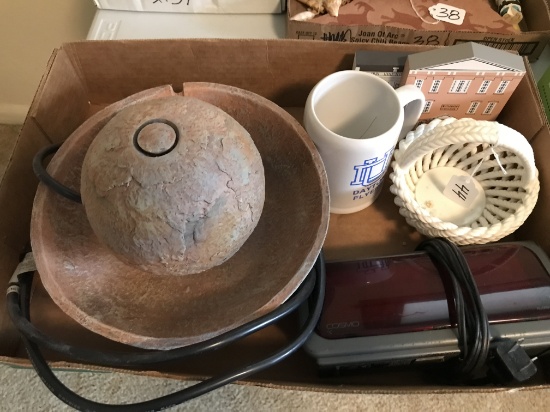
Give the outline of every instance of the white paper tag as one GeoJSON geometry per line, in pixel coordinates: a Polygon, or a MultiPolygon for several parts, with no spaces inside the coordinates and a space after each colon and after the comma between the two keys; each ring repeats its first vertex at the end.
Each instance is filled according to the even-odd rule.
{"type": "Polygon", "coordinates": [[[9,282],[10,283],[18,283],[18,276],[23,273],[30,272],[37,270],[35,260],[32,252],[28,252],[23,259],[19,264],[13,274],[9,282]]]}
{"type": "Polygon", "coordinates": [[[461,25],[464,20],[466,12],[464,9],[457,8],[446,4],[438,3],[439,4],[429,7],[428,9],[432,17],[437,20],[457,25],[461,25]]]}
{"type": "Polygon", "coordinates": [[[455,176],[450,179],[443,192],[444,195],[456,203],[466,208],[472,204],[478,195],[478,191],[475,186],[473,178],[468,176],[455,176]]]}

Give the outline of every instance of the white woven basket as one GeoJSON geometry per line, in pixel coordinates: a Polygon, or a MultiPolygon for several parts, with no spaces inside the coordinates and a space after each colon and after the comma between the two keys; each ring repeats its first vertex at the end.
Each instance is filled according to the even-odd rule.
{"type": "Polygon", "coordinates": [[[538,172],[535,166],[533,152],[529,142],[517,131],[496,122],[448,118],[434,120],[428,124],[424,124],[408,134],[400,143],[394,154],[393,171],[390,175],[393,184],[390,190],[395,196],[395,202],[399,207],[400,214],[404,216],[409,224],[425,235],[431,237],[444,237],[460,245],[471,244],[481,244],[498,240],[516,230],[526,219],[532,211],[537,201],[539,189],[538,172]],[[429,170],[440,167],[452,167],[463,170],[476,179],[484,190],[486,202],[482,213],[469,226],[458,226],[454,223],[443,221],[431,215],[429,210],[418,202],[415,197],[416,185],[421,176],[429,170]]]}

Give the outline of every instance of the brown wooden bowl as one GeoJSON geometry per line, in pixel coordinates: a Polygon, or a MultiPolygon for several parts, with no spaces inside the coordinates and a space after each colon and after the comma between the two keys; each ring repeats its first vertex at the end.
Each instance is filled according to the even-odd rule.
{"type": "MultiPolygon", "coordinates": [[[[185,83],[181,94],[198,98],[222,109],[238,121],[250,134],[261,155],[265,170],[266,194],[263,212],[256,229],[237,253],[221,265],[197,274],[185,276],[156,276],[127,265],[115,257],[96,238],[88,222],[83,206],[64,198],[41,184],[36,192],[31,223],[31,242],[38,270],[46,290],[61,309],[85,327],[110,339],[143,348],[166,349],[184,346],[211,338],[270,312],[288,298],[297,288],[311,269],[324,241],[329,221],[328,185],[322,161],[308,135],[294,118],[272,102],[253,93],[233,87],[209,83],[185,83]]],[[[178,94],[169,86],[164,86],[139,93],[109,106],[88,119],[65,141],[48,166],[49,173],[62,183],[79,191],[81,165],[87,149],[97,133],[122,108],[140,101],[178,94]]]]}

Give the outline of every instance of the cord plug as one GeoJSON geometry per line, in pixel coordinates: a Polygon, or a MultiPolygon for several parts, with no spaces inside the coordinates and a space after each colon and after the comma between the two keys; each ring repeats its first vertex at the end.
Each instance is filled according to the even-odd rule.
{"type": "Polygon", "coordinates": [[[490,358],[489,367],[492,375],[503,383],[508,383],[513,381],[522,382],[527,380],[536,374],[537,369],[533,361],[517,341],[509,339],[499,339],[491,341],[490,350],[490,358]]]}

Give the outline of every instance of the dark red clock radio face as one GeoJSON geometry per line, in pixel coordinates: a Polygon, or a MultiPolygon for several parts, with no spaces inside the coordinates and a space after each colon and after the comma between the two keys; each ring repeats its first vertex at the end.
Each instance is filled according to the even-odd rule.
{"type": "MultiPolygon", "coordinates": [[[[451,294],[451,288],[445,285],[434,264],[426,254],[416,254],[345,262],[330,262],[326,264],[327,276],[326,294],[323,312],[316,331],[322,338],[333,339],[383,335],[446,328],[452,327],[448,309],[455,306],[447,301],[451,294]]],[[[505,243],[464,249],[464,253],[476,281],[485,308],[491,323],[511,322],[550,319],[550,276],[536,254],[531,249],[519,244],[505,243]]]]}

